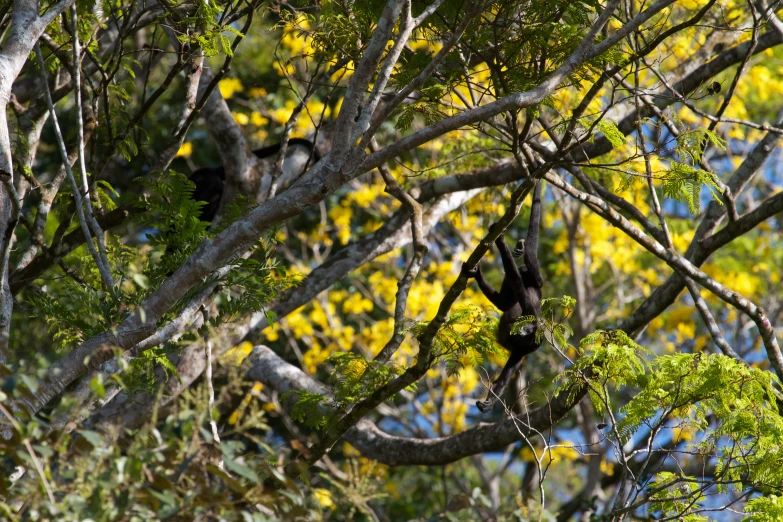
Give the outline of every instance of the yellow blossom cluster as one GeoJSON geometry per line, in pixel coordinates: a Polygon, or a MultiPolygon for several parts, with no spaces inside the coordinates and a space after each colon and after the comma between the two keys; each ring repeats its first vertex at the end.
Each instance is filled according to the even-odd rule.
{"type": "MultiPolygon", "coordinates": [[[[375,179],[371,183],[364,185],[346,195],[339,203],[329,210],[329,217],[340,244],[346,244],[350,241],[352,232],[351,225],[354,214],[357,209],[371,209],[382,216],[388,216],[399,207],[399,202],[390,198],[385,192],[385,183],[379,179],[375,179]]],[[[370,232],[375,227],[381,226],[382,222],[375,220],[369,220],[365,223],[364,232],[370,232]]]]}
{"type": "Polygon", "coordinates": [[[231,78],[225,78],[219,81],[218,87],[223,98],[227,100],[233,97],[234,93],[242,92],[244,91],[244,87],[241,81],[237,78],[229,77],[231,78]]]}
{"type": "Polygon", "coordinates": [[[183,142],[176,154],[176,157],[189,157],[192,153],[193,148],[191,142],[183,142]]]}
{"type": "Polygon", "coordinates": [[[527,462],[533,462],[539,459],[542,464],[556,463],[562,461],[573,461],[580,458],[580,454],[573,443],[568,441],[563,442],[545,449],[537,449],[535,452],[527,445],[522,448],[520,452],[520,457],[527,462]]]}

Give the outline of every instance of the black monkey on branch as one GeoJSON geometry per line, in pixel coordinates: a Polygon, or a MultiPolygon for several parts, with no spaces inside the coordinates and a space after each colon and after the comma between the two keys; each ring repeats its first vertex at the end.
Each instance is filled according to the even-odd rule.
{"type": "MultiPolygon", "coordinates": [[[[216,216],[223,193],[225,181],[225,171],[223,167],[206,167],[198,169],[188,177],[196,186],[193,196],[194,201],[203,201],[207,203],[201,210],[200,220],[211,222],[216,216]]],[[[317,150],[311,140],[304,138],[291,138],[288,142],[289,151],[296,147],[305,147],[308,151],[308,155],[312,154],[314,163],[321,159],[317,150]]],[[[272,145],[255,150],[253,154],[260,159],[267,158],[279,153],[282,143],[272,145]]]]}
{"type": "Polygon", "coordinates": [[[492,385],[487,401],[477,401],[476,405],[483,414],[490,411],[522,363],[524,357],[540,348],[540,344],[536,340],[536,322],[525,326],[522,333],[514,334],[510,333],[515,321],[523,316],[534,316],[537,320],[541,311],[542,287],[544,282],[537,255],[542,203],[541,202],[542,182],[538,181],[535,186],[526,239],[518,241],[515,250],[511,251],[501,235],[495,242],[499,250],[505,272],[505,276],[499,292],[493,289],[484,278],[479,265],[476,270],[467,272],[468,277],[474,277],[484,295],[502,312],[497,332],[497,341],[510,352],[509,358],[499,375],[492,385]],[[514,258],[524,257],[524,262],[517,268],[514,258]]]}

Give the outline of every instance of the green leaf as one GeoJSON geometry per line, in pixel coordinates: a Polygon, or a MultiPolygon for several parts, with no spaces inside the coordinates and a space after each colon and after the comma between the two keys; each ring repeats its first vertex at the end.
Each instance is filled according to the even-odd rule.
{"type": "Polygon", "coordinates": [[[97,432],[90,430],[76,430],[81,435],[93,446],[97,448],[103,447],[105,443],[101,434],[97,432]]]}
{"type": "Polygon", "coordinates": [[[613,147],[620,147],[625,143],[626,137],[617,127],[615,122],[607,120],[601,120],[596,123],[596,127],[607,139],[611,143],[613,147]]]}
{"type": "Polygon", "coordinates": [[[268,325],[270,326],[274,325],[277,320],[277,315],[274,311],[270,310],[264,310],[264,313],[267,320],[268,325]]]}
{"type": "Polygon", "coordinates": [[[259,475],[258,477],[257,473],[247,466],[229,458],[224,458],[224,463],[227,468],[231,471],[255,483],[260,482],[259,475]]]}

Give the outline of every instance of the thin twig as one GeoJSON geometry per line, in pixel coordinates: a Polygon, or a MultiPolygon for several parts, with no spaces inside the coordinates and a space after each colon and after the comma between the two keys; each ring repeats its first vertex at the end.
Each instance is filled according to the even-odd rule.
{"type": "MultiPolygon", "coordinates": [[[[375,358],[374,362],[385,365],[404,339],[404,321],[408,295],[412,284],[419,272],[428,249],[423,235],[422,216],[422,206],[409,194],[399,186],[386,165],[384,164],[378,168],[386,184],[386,191],[399,200],[402,205],[408,208],[411,214],[411,230],[414,254],[404,276],[398,283],[398,289],[395,297],[394,328],[394,333],[391,339],[381,350],[375,358]]],[[[379,148],[374,138],[371,142],[371,147],[374,151],[379,148]]]]}
{"type": "MultiPolygon", "coordinates": [[[[212,341],[207,341],[205,348],[206,354],[206,372],[205,377],[207,385],[208,395],[208,414],[215,446],[219,449],[220,447],[220,438],[217,426],[212,414],[214,407],[215,398],[212,377],[212,341]]],[[[218,464],[219,469],[224,470],[224,461],[222,457],[222,449],[221,454],[218,464]]]]}
{"type": "Polygon", "coordinates": [[[684,277],[685,284],[688,289],[696,307],[705,323],[714,342],[723,353],[728,356],[743,364],[747,364],[726,341],[708,307],[706,302],[702,297],[697,286],[692,279],[688,277],[684,277]]]}
{"type": "MultiPolygon", "coordinates": [[[[79,165],[81,172],[83,196],[84,198],[86,218],[92,232],[95,236],[98,244],[98,251],[103,265],[106,270],[106,275],[101,270],[101,275],[108,287],[115,286],[111,275],[110,264],[106,249],[104,233],[94,216],[92,210],[89,185],[85,161],[85,143],[81,89],[81,51],[78,33],[78,18],[76,2],[71,6],[73,42],[73,69],[77,119],[77,132],[79,165]]],[[[66,156],[63,161],[68,161],[66,156]]]]}
{"type": "MultiPolygon", "coordinates": [[[[705,301],[701,296],[697,286],[693,279],[683,274],[685,284],[694,301],[696,307],[707,327],[714,342],[724,354],[740,362],[745,363],[726,341],[721,332],[705,301]]],[[[665,220],[657,193],[652,181],[652,171],[649,159],[649,154],[646,149],[645,140],[641,122],[637,120],[637,135],[645,162],[648,185],[653,203],[653,209],[659,221],[666,243],[667,248],[674,251],[674,246],[671,235],[665,220]]],[[[637,113],[640,113],[639,102],[640,96],[635,95],[634,99],[637,113]]],[[[638,68],[635,72],[636,89],[640,89],[639,80],[639,73],[638,68]]],[[[676,130],[669,129],[677,136],[676,130]]],[[[729,198],[732,204],[734,199],[729,198]]],[[[644,101],[649,104],[649,100],[644,101]]]]}
{"type": "Polygon", "coordinates": [[[42,86],[47,104],[49,109],[62,159],[73,194],[78,220],[88,248],[92,257],[96,264],[101,276],[103,282],[107,289],[115,285],[108,266],[104,266],[101,258],[92,240],[84,213],[81,194],[69,162],[64,140],[62,133],[60,129],[50,91],[48,86],[44,59],[40,48],[40,44],[36,43],[35,50],[39,63],[42,86]]]}

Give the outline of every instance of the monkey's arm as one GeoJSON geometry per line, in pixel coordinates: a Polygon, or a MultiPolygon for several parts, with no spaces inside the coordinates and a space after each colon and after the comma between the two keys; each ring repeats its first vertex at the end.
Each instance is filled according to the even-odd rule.
{"type": "Polygon", "coordinates": [[[520,274],[516,265],[510,249],[501,235],[495,242],[499,250],[505,271],[505,275],[508,280],[516,298],[523,310],[529,310],[533,304],[528,302],[528,297],[520,274]]]}
{"type": "Polygon", "coordinates": [[[473,271],[465,271],[465,274],[469,277],[475,278],[479,287],[488,300],[500,310],[504,310],[509,307],[504,305],[501,298],[500,292],[496,291],[486,280],[482,274],[480,265],[473,271]]]}
{"type": "Polygon", "coordinates": [[[544,282],[537,255],[539,234],[540,230],[541,214],[542,205],[541,201],[542,187],[542,182],[539,180],[536,184],[532,204],[525,245],[524,261],[529,271],[535,280],[536,284],[539,288],[543,287],[544,282]]]}

